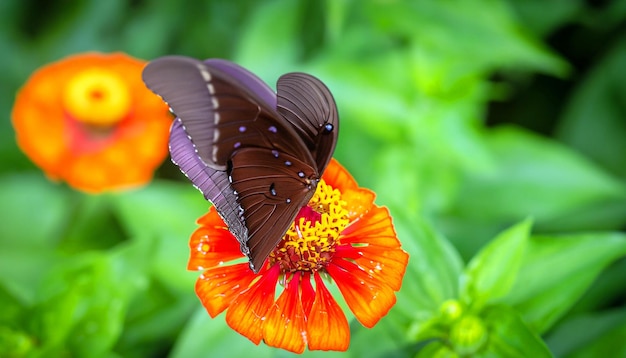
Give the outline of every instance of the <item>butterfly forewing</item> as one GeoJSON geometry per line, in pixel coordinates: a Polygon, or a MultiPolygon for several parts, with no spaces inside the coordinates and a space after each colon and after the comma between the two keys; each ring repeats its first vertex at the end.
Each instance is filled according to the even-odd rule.
{"type": "Polygon", "coordinates": [[[257,77],[233,63],[231,68],[227,68],[230,73],[239,73],[238,78],[220,70],[224,65],[215,67],[210,60],[205,63],[194,59],[178,56],[171,56],[158,59],[149,63],[144,70],[143,79],[148,87],[163,98],[181,120],[199,155],[207,165],[220,170],[226,170],[231,155],[234,150],[248,146],[272,147],[285,152],[296,152],[303,157],[311,155],[305,146],[293,139],[298,136],[291,127],[266,100],[266,92],[259,89],[254,92],[243,83],[256,83],[251,79],[257,77]],[[277,136],[293,140],[275,141],[277,136]]]}
{"type": "Polygon", "coordinates": [[[216,169],[224,170],[227,166],[223,163],[216,163],[211,160],[213,150],[212,143],[195,139],[197,138],[213,138],[215,134],[215,122],[216,108],[213,98],[214,89],[208,86],[205,77],[210,75],[203,72],[202,63],[194,59],[176,56],[159,58],[151,62],[145,67],[142,76],[148,88],[163,98],[168,104],[177,117],[181,118],[186,131],[192,140],[195,150],[206,164],[216,169]]]}
{"type": "Polygon", "coordinates": [[[172,125],[170,132],[170,136],[169,147],[172,160],[191,181],[203,194],[207,200],[211,201],[235,237],[240,238],[247,238],[248,235],[247,228],[244,224],[243,209],[239,203],[237,196],[231,188],[227,172],[214,169],[205,165],[193,148],[193,144],[190,140],[182,125],[180,119],[176,119],[172,125]]]}

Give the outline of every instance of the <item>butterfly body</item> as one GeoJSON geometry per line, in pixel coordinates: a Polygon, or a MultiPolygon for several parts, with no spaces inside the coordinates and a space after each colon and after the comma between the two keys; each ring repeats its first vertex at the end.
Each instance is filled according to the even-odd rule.
{"type": "Polygon", "coordinates": [[[145,67],[143,74],[145,84],[167,102],[177,117],[170,130],[170,152],[173,161],[214,206],[240,244],[242,252],[249,257],[252,270],[258,272],[265,260],[289,228],[300,210],[312,197],[323,172],[333,153],[338,134],[338,116],[334,99],[324,84],[313,76],[301,73],[289,73],[278,79],[276,94],[256,76],[239,66],[227,61],[214,59],[202,61],[180,56],[168,56],[153,61],[145,67]]]}

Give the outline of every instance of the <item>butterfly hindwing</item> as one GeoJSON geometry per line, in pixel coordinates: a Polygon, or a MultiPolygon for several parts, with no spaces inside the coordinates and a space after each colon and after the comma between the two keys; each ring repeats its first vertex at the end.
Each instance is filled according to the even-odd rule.
{"type": "Polygon", "coordinates": [[[337,142],[339,129],[339,120],[337,108],[332,94],[320,80],[310,75],[303,73],[289,73],[280,77],[277,83],[277,110],[293,127],[308,148],[317,164],[317,168],[321,174],[332,157],[337,142]]]}
{"type": "Polygon", "coordinates": [[[294,156],[276,151],[263,148],[245,148],[234,153],[232,160],[232,170],[231,175],[232,185],[239,197],[239,202],[244,210],[245,221],[248,228],[248,245],[252,267],[258,269],[272,250],[274,249],[291,225],[300,209],[306,204],[314,193],[319,174],[315,168],[294,156]]]}

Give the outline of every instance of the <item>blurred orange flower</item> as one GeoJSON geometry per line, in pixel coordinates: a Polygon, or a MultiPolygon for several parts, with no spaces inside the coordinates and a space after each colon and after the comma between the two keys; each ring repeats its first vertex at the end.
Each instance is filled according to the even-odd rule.
{"type": "Polygon", "coordinates": [[[303,207],[283,239],[271,254],[257,276],[252,272],[247,262],[241,262],[240,246],[213,207],[198,222],[200,226],[193,234],[190,241],[191,254],[187,269],[204,271],[196,283],[196,292],[210,316],[214,317],[227,309],[226,321],[235,330],[257,344],[263,339],[266,344],[298,353],[302,353],[307,345],[310,350],[345,350],[349,347],[350,331],[346,317],[326,286],[325,278],[335,283],[355,317],[366,327],[373,327],[396,302],[395,292],[400,289],[409,255],[401,249],[387,209],[373,204],[375,193],[359,187],[353,178],[334,158],[327,168],[310,203],[303,207]],[[275,298],[277,283],[282,286],[279,297],[275,298]]]}
{"type": "Polygon", "coordinates": [[[17,136],[17,141],[22,151],[52,179],[65,181],[73,188],[88,192],[99,192],[142,185],[150,181],[154,171],[162,162],[167,154],[168,133],[172,118],[162,100],[147,89],[141,79],[141,72],[146,63],[121,53],[107,54],[88,53],[71,56],[37,70],[17,94],[12,114],[12,120],[17,136]]]}

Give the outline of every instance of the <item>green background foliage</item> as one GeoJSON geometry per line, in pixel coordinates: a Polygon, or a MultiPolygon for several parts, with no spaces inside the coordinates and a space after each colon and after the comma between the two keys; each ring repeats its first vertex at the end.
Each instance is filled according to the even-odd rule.
{"type": "Polygon", "coordinates": [[[335,155],[362,185],[377,192],[377,203],[390,208],[400,240],[411,256],[396,307],[370,331],[351,319],[351,348],[345,353],[305,352],[307,356],[381,356],[571,357],[626,356],[626,235],[626,27],[626,2],[569,0],[399,1],[368,0],[176,1],[169,0],[51,1],[0,1],[0,200],[0,355],[15,357],[161,357],[228,356],[283,357],[291,354],[262,345],[257,347],[227,327],[222,316],[210,320],[192,291],[198,273],[186,271],[189,236],[208,205],[168,160],[163,164],[150,186],[130,192],[89,196],[48,180],[17,148],[9,117],[15,93],[37,67],[75,53],[87,51],[120,51],[148,60],[171,53],[199,58],[222,57],[243,65],[272,85],[286,71],[305,71],[320,77],[334,93],[341,117],[341,135],[335,155]],[[472,340],[469,333],[485,332],[487,340],[472,340]]]}

